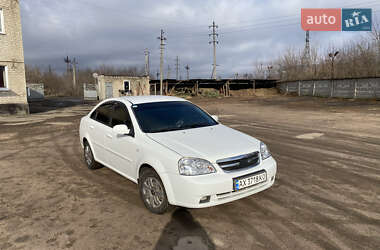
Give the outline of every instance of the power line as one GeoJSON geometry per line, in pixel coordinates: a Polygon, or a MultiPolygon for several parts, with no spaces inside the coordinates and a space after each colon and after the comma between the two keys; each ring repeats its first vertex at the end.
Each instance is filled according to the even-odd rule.
{"type": "MultiPolygon", "coordinates": [[[[374,6],[375,5],[380,4],[378,0],[377,1],[375,0],[376,1],[371,1],[367,2],[359,1],[349,2],[345,5],[337,6],[337,8],[353,8],[358,6],[353,6],[356,5],[360,5],[360,8],[369,7],[365,5],[370,5],[374,6]]],[[[247,23],[253,25],[260,23],[256,21],[259,21],[263,19],[261,18],[256,18],[258,19],[253,19],[241,20],[237,22],[232,22],[222,23],[220,24],[224,26],[222,27],[227,27],[231,25],[231,24],[235,24],[236,27],[240,27],[242,24],[247,23]]],[[[273,17],[269,16],[265,17],[272,22],[273,21],[277,22],[280,21],[275,19],[285,19],[293,17],[295,17],[299,18],[300,16],[300,10],[296,12],[292,12],[287,15],[281,16],[275,16],[273,17]]],[[[265,23],[267,22],[266,20],[265,23]]]]}
{"type": "MultiPolygon", "coordinates": [[[[294,24],[299,24],[300,22],[300,12],[298,12],[293,15],[280,16],[276,17],[271,17],[269,21],[261,21],[251,23],[255,20],[255,19],[250,22],[251,24],[246,25],[242,26],[243,25],[236,26],[239,28],[234,30],[233,26],[225,31],[218,33],[221,34],[226,34],[238,32],[243,31],[248,31],[253,30],[256,28],[263,28],[261,27],[265,26],[268,28],[270,28],[284,25],[283,24],[278,22],[291,21],[296,21],[298,22],[294,24]]],[[[183,36],[182,34],[181,38],[192,38],[195,36],[205,36],[203,32],[198,32],[194,33],[188,33],[183,36]]],[[[376,0],[371,2],[362,3],[358,2],[357,4],[359,4],[363,7],[363,4],[367,4],[378,3],[374,5],[380,4],[376,0]]],[[[352,4],[344,6],[340,6],[345,8],[352,7],[354,7],[350,5],[355,4],[355,3],[350,3],[352,4]]],[[[373,11],[373,13],[374,13],[378,11],[373,11]]]]}
{"type": "MultiPolygon", "coordinates": [[[[221,34],[226,34],[238,32],[243,31],[252,31],[258,27],[264,25],[268,25],[268,28],[278,27],[277,23],[286,21],[290,21],[300,19],[300,11],[299,11],[282,16],[267,17],[271,20],[262,22],[261,19],[241,20],[238,22],[229,22],[223,23],[223,27],[227,27],[232,26],[226,30],[228,31],[218,33],[221,34]],[[234,26],[238,29],[235,29],[233,24],[238,24],[234,26]],[[243,26],[242,24],[248,24],[243,26]],[[274,23],[276,25],[270,25],[274,23]]],[[[169,24],[174,24],[176,29],[177,29],[179,25],[184,26],[187,28],[194,28],[205,27],[202,25],[190,25],[182,23],[178,23],[177,21],[173,20],[158,18],[149,17],[141,15],[137,15],[141,20],[147,20],[164,21],[169,24]]],[[[344,8],[355,7],[355,5],[360,5],[360,7],[373,7],[380,3],[377,1],[353,1],[351,2],[347,2],[345,5],[337,6],[339,8],[344,8]]],[[[192,38],[195,36],[205,36],[205,33],[197,32],[192,32],[188,33],[184,35],[182,33],[181,37],[174,37],[170,39],[174,40],[179,40],[192,38]]],[[[113,8],[108,6],[104,6],[91,2],[91,6],[95,6],[112,11],[122,13],[125,17],[125,10],[118,8],[113,8]]],[[[90,4],[90,2],[82,0],[84,2],[90,4]]],[[[132,14],[136,16],[136,13],[132,14]]],[[[171,27],[168,24],[168,28],[171,27]]]]}
{"type": "Polygon", "coordinates": [[[276,27],[280,27],[292,25],[298,25],[301,23],[298,21],[294,22],[286,23],[282,23],[277,25],[268,25],[270,26],[260,25],[256,27],[253,27],[245,29],[233,30],[231,31],[221,32],[218,34],[228,34],[232,33],[241,32],[251,31],[264,28],[267,29],[271,29],[276,27]]]}
{"type": "MultiPolygon", "coordinates": [[[[180,23],[174,20],[159,18],[150,17],[134,13],[132,14],[140,20],[153,20],[157,22],[164,22],[174,24],[177,29],[180,24],[183,27],[190,28],[194,28],[205,27],[202,25],[196,25],[184,23],[180,23]]],[[[124,14],[122,15],[126,17],[125,9],[119,8],[114,8],[107,6],[97,4],[91,1],[80,0],[80,3],[85,3],[87,7],[92,5],[98,9],[104,9],[115,12],[124,14]]],[[[346,5],[336,6],[338,8],[342,8],[357,7],[354,5],[360,5],[360,7],[368,7],[368,5],[375,5],[380,3],[377,1],[365,1],[367,2],[359,1],[355,1],[351,2],[347,2],[346,5]]],[[[238,22],[230,22],[222,23],[223,26],[229,26],[232,24],[238,24],[235,26],[240,27],[244,23],[251,23],[254,25],[262,19],[254,19],[252,20],[241,20],[238,22]]],[[[272,21],[276,21],[273,19],[280,19],[298,16],[300,12],[295,12],[288,15],[273,17],[268,17],[272,21]]],[[[133,15],[128,15],[126,16],[130,17],[133,15]]]]}

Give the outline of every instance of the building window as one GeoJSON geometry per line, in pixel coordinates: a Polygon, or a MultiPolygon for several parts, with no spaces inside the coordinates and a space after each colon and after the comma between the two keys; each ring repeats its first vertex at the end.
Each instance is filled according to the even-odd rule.
{"type": "Polygon", "coordinates": [[[4,25],[4,21],[3,10],[4,9],[0,8],[0,33],[4,34],[5,32],[4,25]]]}
{"type": "Polygon", "coordinates": [[[7,81],[8,77],[7,67],[5,66],[0,66],[0,89],[6,89],[8,85],[7,81]]]}

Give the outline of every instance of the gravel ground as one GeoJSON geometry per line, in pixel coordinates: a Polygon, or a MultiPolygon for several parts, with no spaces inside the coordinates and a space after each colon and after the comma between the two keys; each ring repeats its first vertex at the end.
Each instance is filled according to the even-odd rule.
{"type": "Polygon", "coordinates": [[[39,112],[26,117],[0,117],[0,244],[0,249],[232,249],[380,249],[380,101],[343,100],[301,97],[274,96],[269,98],[239,97],[230,98],[190,99],[211,113],[219,115],[221,122],[264,141],[268,144],[278,164],[278,178],[271,189],[232,203],[204,209],[175,209],[163,215],[153,215],[145,209],[141,201],[135,184],[106,168],[90,171],[83,162],[81,149],[78,138],[78,129],[80,117],[87,113],[93,105],[71,100],[50,99],[43,103],[33,104],[32,110],[39,112]]]}

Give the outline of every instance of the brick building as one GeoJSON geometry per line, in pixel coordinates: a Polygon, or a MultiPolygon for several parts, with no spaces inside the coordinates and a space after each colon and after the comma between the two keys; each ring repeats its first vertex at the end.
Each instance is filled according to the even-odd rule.
{"type": "Polygon", "coordinates": [[[0,113],[21,114],[27,114],[29,109],[27,101],[26,90],[25,70],[23,49],[21,24],[19,0],[0,0],[0,113]]]}
{"type": "Polygon", "coordinates": [[[103,100],[108,98],[124,96],[125,95],[150,95],[150,89],[149,78],[148,76],[136,77],[127,76],[107,75],[96,75],[97,83],[97,91],[99,100],[103,100]]]}

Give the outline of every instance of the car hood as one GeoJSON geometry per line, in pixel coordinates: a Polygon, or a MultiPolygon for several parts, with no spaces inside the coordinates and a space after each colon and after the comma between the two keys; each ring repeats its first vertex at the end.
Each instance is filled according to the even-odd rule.
{"type": "Polygon", "coordinates": [[[196,157],[206,159],[214,163],[219,159],[231,157],[249,153],[259,151],[260,147],[260,142],[256,139],[250,136],[228,127],[220,124],[214,126],[167,132],[159,133],[151,133],[147,134],[151,139],[172,150],[185,157],[196,157]]]}

